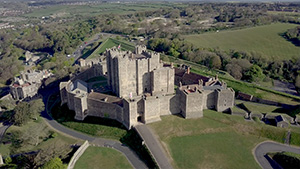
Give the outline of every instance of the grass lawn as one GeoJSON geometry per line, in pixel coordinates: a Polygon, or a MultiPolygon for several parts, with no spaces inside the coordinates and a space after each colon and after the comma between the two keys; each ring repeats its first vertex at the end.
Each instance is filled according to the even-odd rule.
{"type": "Polygon", "coordinates": [[[94,54],[91,54],[89,58],[93,58],[98,56],[103,53],[106,49],[114,47],[118,47],[118,45],[121,45],[121,50],[125,51],[130,50],[128,51],[133,51],[135,48],[136,47],[132,44],[128,42],[122,40],[118,40],[111,38],[109,38],[102,42],[102,44],[92,53],[94,54]]]}
{"type": "Polygon", "coordinates": [[[249,111],[254,112],[267,113],[276,112],[280,107],[268,105],[256,103],[244,101],[239,101],[241,100],[237,101],[236,100],[236,104],[243,104],[249,111]]]}
{"type": "Polygon", "coordinates": [[[126,157],[116,150],[110,148],[98,147],[91,147],[90,145],[76,163],[74,168],[77,169],[81,169],[85,168],[92,169],[128,169],[133,168],[126,158],[126,157]]]}
{"type": "Polygon", "coordinates": [[[127,131],[125,127],[120,123],[115,120],[108,119],[88,116],[82,121],[78,121],[74,120],[75,112],[68,109],[67,105],[62,105],[64,106],[60,107],[60,103],[57,103],[52,109],[52,117],[60,123],[68,127],[73,129],[90,135],[95,136],[112,139],[119,140],[126,135],[127,131]]]}
{"type": "Polygon", "coordinates": [[[196,46],[204,48],[219,48],[228,51],[232,49],[240,51],[254,52],[261,53],[263,57],[276,60],[285,60],[293,58],[300,58],[300,47],[297,47],[287,40],[280,35],[289,29],[296,27],[298,25],[292,24],[277,23],[275,24],[267,25],[237,30],[229,30],[211,33],[197,34],[189,35],[185,36],[186,40],[192,43],[196,46]]]}
{"type": "MultiPolygon", "coordinates": [[[[242,117],[219,113],[211,110],[204,110],[204,117],[197,119],[184,119],[178,116],[166,116],[162,117],[162,121],[150,124],[149,125],[157,134],[160,138],[165,148],[173,160],[173,166],[176,168],[260,168],[254,159],[252,153],[252,149],[259,143],[265,140],[270,139],[275,141],[282,142],[288,130],[263,124],[260,122],[251,122],[245,121],[242,117]]],[[[296,137],[300,132],[292,129],[296,137]]],[[[300,140],[295,140],[296,145],[300,146],[300,140]]]]}

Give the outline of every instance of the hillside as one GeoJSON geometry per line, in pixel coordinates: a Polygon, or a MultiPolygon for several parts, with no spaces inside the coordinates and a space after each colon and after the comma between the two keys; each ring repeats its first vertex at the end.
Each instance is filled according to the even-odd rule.
{"type": "Polygon", "coordinates": [[[262,54],[263,57],[273,58],[275,60],[284,60],[294,58],[294,57],[299,58],[300,56],[300,47],[297,47],[290,42],[285,39],[280,35],[289,29],[298,26],[294,24],[275,23],[275,24],[267,25],[244,29],[236,30],[232,30],[209,33],[193,35],[189,35],[185,36],[187,41],[193,43],[196,47],[211,48],[219,48],[227,51],[231,49],[240,51],[255,52],[262,54]]]}

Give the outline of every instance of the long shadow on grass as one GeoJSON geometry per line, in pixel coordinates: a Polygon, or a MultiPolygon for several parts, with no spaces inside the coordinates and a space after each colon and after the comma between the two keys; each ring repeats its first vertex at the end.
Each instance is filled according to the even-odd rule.
{"type": "Polygon", "coordinates": [[[126,130],[126,128],[119,122],[118,121],[106,118],[94,117],[88,116],[82,121],[78,121],[74,119],[75,115],[75,112],[71,110],[68,109],[67,104],[65,104],[61,106],[60,107],[58,102],[52,109],[51,114],[54,119],[60,123],[67,122],[76,122],[92,124],[97,124],[111,127],[115,127],[126,130]]]}
{"type": "Polygon", "coordinates": [[[285,39],[293,44],[298,47],[300,47],[300,40],[299,40],[296,38],[288,39],[286,35],[284,34],[286,33],[280,33],[277,35],[279,35],[285,39]]]}
{"type": "Polygon", "coordinates": [[[95,117],[87,117],[82,121],[78,121],[74,120],[75,115],[74,111],[68,109],[67,104],[60,106],[60,103],[57,103],[52,109],[51,113],[53,118],[60,123],[67,122],[76,122],[92,124],[103,125],[111,127],[116,127],[127,131],[126,133],[119,141],[131,148],[147,166],[149,168],[158,168],[152,157],[149,152],[149,151],[146,146],[142,144],[143,140],[140,137],[136,131],[136,130],[132,129],[128,131],[121,123],[115,120],[105,118],[95,117]]]}

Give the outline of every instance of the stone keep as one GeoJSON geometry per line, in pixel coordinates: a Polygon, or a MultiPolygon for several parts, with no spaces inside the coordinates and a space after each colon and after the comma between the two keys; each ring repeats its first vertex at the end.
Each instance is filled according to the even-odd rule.
{"type": "Polygon", "coordinates": [[[134,53],[127,51],[120,51],[116,48],[109,49],[106,51],[106,55],[108,75],[108,85],[112,87],[113,92],[114,92],[120,97],[124,98],[129,97],[129,95],[135,96],[139,96],[143,94],[143,93],[160,94],[174,93],[174,69],[164,67],[160,62],[160,57],[159,53],[153,53],[147,52],[145,46],[137,46],[134,53]]]}

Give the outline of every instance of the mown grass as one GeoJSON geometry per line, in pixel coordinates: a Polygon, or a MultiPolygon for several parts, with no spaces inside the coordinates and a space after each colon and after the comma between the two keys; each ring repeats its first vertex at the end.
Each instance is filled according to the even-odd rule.
{"type": "Polygon", "coordinates": [[[267,113],[276,112],[277,109],[278,111],[279,107],[275,106],[268,105],[256,103],[243,101],[239,101],[235,103],[242,104],[250,111],[253,112],[267,113]]]}
{"type": "Polygon", "coordinates": [[[104,52],[106,51],[104,50],[114,47],[119,47],[117,46],[121,45],[121,50],[125,51],[130,50],[128,51],[133,51],[135,48],[133,44],[131,44],[128,42],[122,40],[118,40],[113,38],[109,38],[105,40],[104,40],[99,47],[95,50],[94,51],[90,56],[89,58],[94,58],[100,55],[104,52]]]}
{"type": "Polygon", "coordinates": [[[78,131],[94,136],[112,139],[119,140],[126,135],[127,131],[125,127],[120,123],[115,120],[108,119],[96,117],[89,117],[91,116],[86,117],[83,121],[78,121],[74,120],[75,114],[75,112],[68,109],[66,104],[62,106],[61,108],[59,104],[57,104],[52,108],[51,113],[53,118],[63,125],[78,131]]]}
{"type": "Polygon", "coordinates": [[[241,51],[253,52],[258,53],[263,55],[261,56],[268,59],[281,60],[285,60],[300,57],[300,48],[294,45],[280,35],[289,29],[296,27],[298,25],[292,24],[277,23],[275,24],[267,25],[237,30],[229,30],[211,33],[198,34],[188,35],[184,38],[189,42],[193,43],[195,46],[203,48],[219,48],[223,50],[228,51],[231,49],[241,51]]]}
{"type": "MultiPolygon", "coordinates": [[[[162,121],[150,124],[149,126],[154,129],[160,138],[165,148],[172,158],[175,168],[260,168],[254,159],[252,152],[252,150],[258,143],[269,139],[283,143],[289,129],[278,128],[258,122],[251,122],[245,121],[243,117],[227,115],[210,110],[204,110],[204,117],[197,119],[184,119],[178,116],[168,116],[162,117],[162,121]]],[[[292,133],[296,139],[300,132],[295,129],[292,129],[292,133]]],[[[294,139],[292,144],[300,146],[300,140],[294,139]]]]}
{"type": "Polygon", "coordinates": [[[97,169],[101,168],[106,169],[126,169],[133,168],[130,164],[126,158],[126,157],[116,150],[110,148],[98,147],[93,147],[89,146],[76,163],[74,168],[77,169],[81,169],[85,168],[92,169],[97,169]]]}

